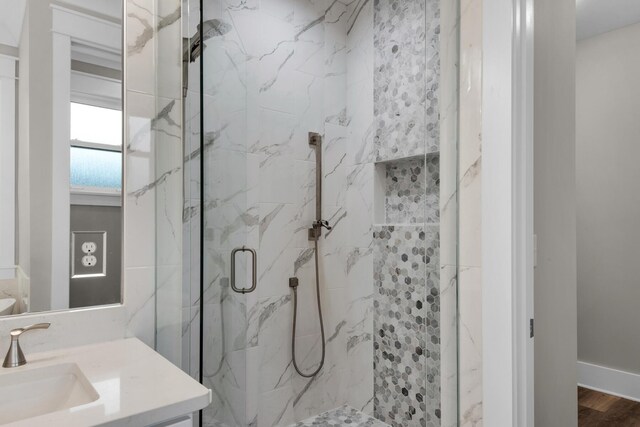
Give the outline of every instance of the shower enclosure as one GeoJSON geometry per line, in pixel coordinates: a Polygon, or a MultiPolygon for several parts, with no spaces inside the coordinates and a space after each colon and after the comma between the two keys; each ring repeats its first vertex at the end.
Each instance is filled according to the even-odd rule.
{"type": "Polygon", "coordinates": [[[354,425],[370,417],[393,426],[457,426],[457,200],[458,0],[185,0],[183,19],[184,50],[185,227],[185,318],[183,366],[213,391],[213,403],[200,414],[204,426],[284,426],[320,418],[319,425],[351,417],[354,425]],[[316,284],[319,288],[325,334],[321,333],[316,284]],[[299,371],[316,375],[307,378],[298,373],[292,358],[293,346],[299,371]],[[297,317],[294,335],[294,284],[297,295],[297,317]],[[310,133],[323,141],[320,145],[310,144],[310,133]]]}

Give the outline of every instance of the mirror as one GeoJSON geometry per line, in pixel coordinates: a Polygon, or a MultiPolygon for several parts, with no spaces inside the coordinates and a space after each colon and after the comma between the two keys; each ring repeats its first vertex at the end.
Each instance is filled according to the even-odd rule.
{"type": "Polygon", "coordinates": [[[63,0],[0,0],[0,316],[121,303],[123,143],[122,82],[122,2],[113,0],[63,0]]]}

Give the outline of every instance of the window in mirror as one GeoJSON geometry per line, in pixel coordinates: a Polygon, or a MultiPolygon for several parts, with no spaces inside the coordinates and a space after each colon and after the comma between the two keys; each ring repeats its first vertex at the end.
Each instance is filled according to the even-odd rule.
{"type": "Polygon", "coordinates": [[[72,146],[70,151],[71,155],[70,166],[70,183],[73,190],[115,191],[120,191],[122,186],[122,162],[121,153],[118,151],[72,146]]]}
{"type": "Polygon", "coordinates": [[[122,142],[122,112],[118,110],[72,102],[71,105],[71,115],[70,132],[72,145],[93,145],[99,148],[99,146],[115,146],[121,148],[122,142]]]}
{"type": "Polygon", "coordinates": [[[70,183],[72,191],[119,192],[122,186],[122,159],[121,155],[122,145],[122,113],[118,110],[96,106],[72,102],[71,106],[70,127],[71,142],[70,159],[70,183]]]}

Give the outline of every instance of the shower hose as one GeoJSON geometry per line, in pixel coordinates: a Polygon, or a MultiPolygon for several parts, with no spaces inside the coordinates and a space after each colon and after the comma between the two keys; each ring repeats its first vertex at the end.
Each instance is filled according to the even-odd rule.
{"type": "Polygon", "coordinates": [[[293,311],[292,351],[292,356],[293,366],[299,375],[305,378],[311,378],[316,376],[320,372],[324,365],[326,348],[325,335],[321,303],[319,272],[318,249],[318,240],[316,237],[315,242],[315,277],[318,313],[322,340],[322,352],[320,364],[315,371],[306,374],[299,369],[296,359],[296,352],[295,348],[297,317],[297,280],[295,285],[290,285],[293,290],[293,300],[294,304],[293,311]]]}

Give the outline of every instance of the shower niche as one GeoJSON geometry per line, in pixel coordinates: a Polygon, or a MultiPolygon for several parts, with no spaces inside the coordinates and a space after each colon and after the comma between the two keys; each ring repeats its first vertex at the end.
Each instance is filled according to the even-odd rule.
{"type": "Polygon", "coordinates": [[[375,163],[375,184],[374,197],[375,209],[374,213],[376,225],[439,224],[440,220],[439,192],[440,180],[440,158],[439,153],[429,153],[431,154],[375,163]]]}

